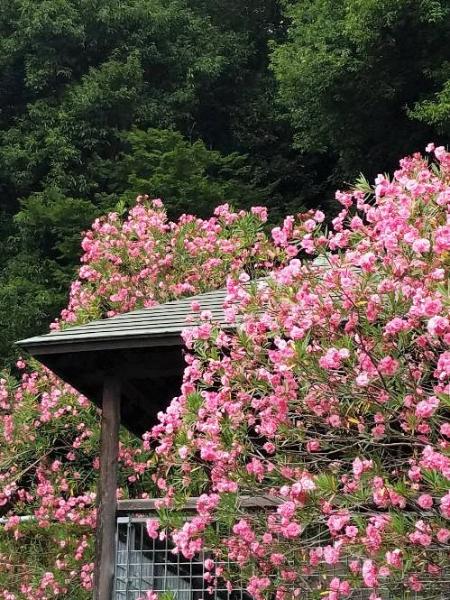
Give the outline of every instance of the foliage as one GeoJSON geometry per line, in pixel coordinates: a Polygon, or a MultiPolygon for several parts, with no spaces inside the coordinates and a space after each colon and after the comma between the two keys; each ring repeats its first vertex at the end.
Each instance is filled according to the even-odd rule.
{"type": "MultiPolygon", "coordinates": [[[[88,401],[33,360],[28,366],[21,359],[17,364],[21,377],[18,382],[9,374],[0,377],[0,513],[7,521],[0,531],[0,597],[10,600],[47,600],[51,598],[85,599],[90,596],[93,565],[92,529],[95,525],[95,490],[98,466],[99,429],[97,412],[88,401]],[[22,522],[16,517],[26,515],[33,519],[22,522]]],[[[141,197],[128,214],[111,213],[95,222],[82,241],[84,253],[78,279],[72,284],[70,302],[55,327],[65,327],[179,297],[223,286],[228,273],[238,273],[244,270],[253,276],[258,276],[283,258],[284,252],[274,248],[262,230],[267,211],[261,208],[233,213],[227,205],[216,210],[216,215],[206,220],[185,216],[176,222],[169,221],[160,202],[141,197]]],[[[124,496],[142,496],[156,491],[152,478],[153,454],[143,450],[142,441],[122,430],[120,454],[120,493],[124,496]]]]}
{"type": "MultiPolygon", "coordinates": [[[[142,443],[122,430],[120,454],[120,495],[129,496],[161,495],[161,523],[149,522],[149,535],[160,535],[158,527],[169,528],[175,546],[188,558],[206,546],[214,555],[205,564],[211,586],[219,576],[233,582],[239,577],[256,600],[275,594],[279,600],[297,595],[310,586],[311,593],[330,600],[345,598],[352,588],[364,586],[375,600],[385,587],[400,596],[403,589],[438,593],[431,582],[446,568],[450,536],[449,455],[448,279],[450,154],[430,145],[438,162],[430,165],[419,155],[403,159],[392,180],[379,175],[373,193],[364,179],[354,191],[336,193],[342,208],[329,233],[322,228],[325,216],[320,210],[285,219],[269,240],[261,229],[268,215],[262,207],[236,213],[224,205],[208,221],[189,216],[169,223],[159,202],[140,197],[127,216],[113,213],[96,220],[83,239],[83,263],[71,290],[70,303],[54,327],[64,327],[224,285],[227,277],[226,315],[235,330],[223,330],[197,305],[202,325],[186,329],[187,363],[181,393],[142,443]],[[242,505],[242,497],[270,495],[276,504],[272,510],[254,512],[242,505]],[[181,525],[179,509],[188,495],[200,495],[195,518],[181,525]],[[223,571],[216,565],[229,560],[238,567],[223,571]]],[[[5,566],[0,575],[4,598],[13,593],[17,599],[87,598],[92,582],[92,542],[98,438],[97,413],[87,401],[32,361],[28,367],[19,360],[20,382],[5,374],[1,384],[0,505],[7,522],[0,539],[5,566]],[[35,521],[18,522],[19,514],[33,515],[35,521]],[[36,554],[36,547],[49,549],[41,560],[36,554]]]]}
{"type": "Polygon", "coordinates": [[[440,133],[444,133],[448,135],[450,124],[450,78],[445,80],[442,89],[436,93],[434,98],[417,103],[411,113],[412,116],[423,122],[435,125],[440,133]]]}
{"type": "Polygon", "coordinates": [[[311,2],[285,1],[289,23],[287,41],[274,48],[272,66],[279,84],[279,96],[296,131],[296,144],[305,151],[315,150],[339,158],[339,177],[355,177],[361,171],[371,175],[392,167],[397,157],[403,153],[410,152],[428,136],[436,135],[431,126],[446,120],[445,90],[448,78],[448,57],[446,49],[450,34],[449,4],[444,0],[426,0],[422,2],[411,0],[315,0],[311,2]],[[435,106],[434,96],[437,92],[438,96],[435,106]],[[415,121],[417,116],[423,125],[415,121]]]}
{"type": "Polygon", "coordinates": [[[19,350],[11,344],[20,337],[31,335],[38,330],[44,330],[48,325],[49,315],[58,313],[58,308],[65,300],[67,294],[64,285],[65,277],[61,283],[59,272],[54,270],[51,262],[33,253],[21,252],[8,261],[7,265],[0,272],[0,304],[2,308],[0,315],[0,325],[2,333],[0,340],[0,349],[3,365],[13,364],[13,360],[19,350]]]}
{"type": "Polygon", "coordinates": [[[189,212],[194,213],[198,216],[206,216],[214,206],[230,199],[238,198],[248,206],[262,199],[262,194],[243,182],[251,177],[251,170],[245,157],[236,153],[223,156],[218,151],[208,150],[200,139],[192,143],[182,137],[180,133],[175,131],[150,129],[146,131],[134,130],[126,134],[125,138],[130,147],[129,152],[125,151],[119,162],[118,168],[130,187],[123,194],[132,201],[143,190],[153,197],[170,200],[171,213],[178,214],[189,212]]]}
{"type": "Polygon", "coordinates": [[[0,348],[0,358],[8,364],[15,353],[12,341],[40,331],[64,307],[67,282],[73,278],[79,261],[79,231],[86,229],[94,217],[129,204],[135,193],[163,196],[171,219],[186,211],[203,216],[224,200],[244,209],[264,197],[273,223],[306,207],[336,209],[331,192],[364,171],[369,176],[393,167],[396,157],[439,137],[444,144],[448,137],[448,8],[446,0],[361,0],[355,1],[217,0],[11,0],[0,5],[0,211],[8,233],[0,234],[14,240],[0,260],[0,315],[14,311],[14,323],[6,322],[0,348]]]}
{"type": "MultiPolygon", "coordinates": [[[[238,119],[239,107],[253,100],[253,86],[244,87],[230,84],[236,76],[243,77],[266,60],[268,31],[250,27],[252,16],[258,14],[258,24],[277,2],[260,3],[246,21],[220,18],[220,2],[206,6],[181,0],[98,0],[94,2],[83,0],[13,0],[0,6],[0,209],[15,240],[4,271],[0,271],[0,288],[4,289],[0,313],[7,314],[14,307],[14,323],[8,323],[0,350],[3,361],[13,356],[12,341],[40,330],[64,307],[68,282],[73,278],[79,259],[80,232],[88,227],[93,218],[112,209],[130,187],[129,178],[134,172],[141,185],[149,185],[174,196],[174,205],[167,204],[172,219],[188,208],[199,215],[208,212],[232,193],[234,201],[259,196],[269,183],[263,173],[256,178],[234,152],[245,153],[246,149],[234,136],[228,116],[238,119]],[[160,162],[155,155],[149,166],[142,166],[143,154],[134,156],[127,136],[151,128],[156,152],[163,151],[160,162]],[[191,183],[178,181],[176,163],[185,153],[183,175],[188,179],[193,154],[191,183]],[[162,160],[173,169],[171,181],[160,181],[162,160]],[[30,278],[39,302],[26,302],[30,278]],[[163,150],[172,144],[164,137],[172,136],[173,163],[163,150]],[[188,193],[187,206],[180,201],[180,193],[188,193]],[[24,270],[23,277],[18,276],[20,264],[24,270]],[[10,305],[15,297],[24,301],[10,305]],[[191,207],[196,196],[199,206],[191,207]],[[206,169],[204,178],[200,164],[206,169]]],[[[142,187],[138,193],[154,193],[142,187]]]]}
{"type": "MultiPolygon", "coordinates": [[[[329,232],[323,229],[324,214],[319,211],[285,219],[283,226],[272,229],[273,243],[293,259],[263,280],[253,282],[246,274],[228,279],[225,305],[229,324],[224,330],[204,311],[202,325],[185,329],[184,338],[189,354],[181,394],[160,419],[147,441],[155,440],[162,514],[181,506],[189,495],[199,495],[196,516],[171,532],[175,547],[188,559],[206,547],[214,556],[205,563],[211,585],[217,580],[242,581],[255,599],[304,597],[339,600],[364,587],[372,600],[377,600],[388,592],[397,597],[412,591],[437,599],[444,591],[435,583],[448,568],[450,533],[450,358],[449,345],[450,152],[428,145],[437,162],[431,165],[419,154],[403,159],[392,180],[379,175],[372,193],[366,186],[335,195],[342,207],[329,232]],[[246,508],[242,498],[271,497],[274,507],[256,511],[246,508]],[[301,252],[317,259],[301,261],[301,252]]],[[[158,524],[152,523],[148,535],[158,536],[158,524]]]]}
{"type": "Polygon", "coordinates": [[[243,183],[251,168],[245,158],[237,154],[223,155],[216,151],[208,150],[201,141],[190,143],[176,131],[151,129],[147,131],[136,130],[124,135],[124,152],[118,157],[115,172],[111,178],[111,193],[98,194],[96,201],[68,197],[55,186],[31,195],[21,203],[21,207],[9,229],[5,218],[5,237],[9,236],[9,251],[3,267],[0,262],[0,323],[3,333],[0,344],[0,356],[11,361],[17,351],[10,346],[14,341],[45,329],[49,321],[57,315],[66,301],[68,288],[74,272],[74,259],[78,254],[83,231],[99,213],[100,207],[116,207],[121,213],[132,204],[131,199],[136,197],[135,190],[145,190],[171,199],[171,213],[175,215],[187,212],[194,207],[197,215],[209,213],[213,207],[230,197],[247,198],[247,203],[258,200],[261,195],[251,184],[243,183]]]}
{"type": "MultiPolygon", "coordinates": [[[[316,208],[330,206],[329,193],[362,171],[370,176],[393,167],[397,157],[437,137],[445,144],[449,135],[448,4],[445,0],[309,0],[17,0],[0,4],[0,330],[0,362],[14,364],[13,341],[42,331],[67,303],[67,288],[79,265],[81,234],[97,216],[113,211],[113,216],[100,220],[85,237],[82,275],[73,286],[68,308],[57,326],[63,326],[223,285],[227,272],[243,268],[253,277],[264,271],[254,265],[261,259],[284,263],[279,247],[259,242],[260,224],[253,214],[222,225],[217,239],[202,252],[197,248],[214,221],[190,219],[169,227],[158,209],[143,199],[129,218],[126,214],[135,193],[162,196],[171,220],[186,212],[203,217],[222,201],[244,208],[264,197],[274,224],[305,206],[316,208]],[[110,227],[119,246],[117,253],[104,239],[110,227]],[[128,257],[131,236],[136,257],[128,257]],[[147,225],[155,210],[156,229],[147,225]],[[197,275],[205,269],[209,276],[198,282],[197,275]],[[231,255],[223,261],[231,239],[231,255]],[[189,242],[187,249],[180,240],[185,235],[189,242]],[[111,262],[98,258],[106,253],[111,262]]],[[[30,490],[31,498],[5,495],[4,514],[31,513],[54,499],[38,493],[38,470],[31,457],[35,450],[41,459],[40,472],[54,486],[55,498],[67,501],[69,493],[60,490],[66,477],[73,498],[94,491],[97,434],[97,414],[32,362],[30,370],[37,369],[39,386],[27,396],[28,374],[18,384],[5,374],[0,393],[17,399],[1,408],[2,434],[12,411],[15,438],[0,445],[1,487],[8,490],[13,456],[20,471],[30,469],[18,488],[30,490]],[[71,461],[58,446],[71,446],[77,434],[69,417],[73,409],[87,436],[71,461]],[[49,393],[51,420],[40,423],[49,393]],[[44,455],[63,463],[54,473],[44,455]],[[36,441],[21,435],[36,428],[36,441]]],[[[44,600],[56,589],[60,597],[81,598],[89,596],[92,554],[90,542],[80,557],[72,544],[58,549],[60,539],[91,534],[92,522],[68,527],[64,520],[45,527],[33,522],[1,529],[0,551],[12,559],[0,560],[0,594],[44,600]],[[47,564],[40,560],[35,546],[49,549],[47,564]],[[44,572],[55,572],[55,581],[43,579],[44,572]],[[17,588],[18,578],[33,590],[17,588]],[[85,564],[82,582],[75,574],[85,564]]],[[[141,446],[122,431],[122,493],[138,496],[154,488],[141,446]]],[[[315,484],[329,496],[342,489],[339,473],[323,473],[315,484]]],[[[233,495],[221,499],[221,518],[233,519],[233,495]]],[[[442,486],[442,476],[424,471],[426,485],[442,486]]],[[[91,509],[67,507],[77,517],[92,516],[91,509]]],[[[246,353],[253,344],[244,335],[239,342],[246,353]]],[[[404,519],[392,516],[396,528],[407,530],[404,519]]],[[[327,219],[331,223],[335,206],[331,204],[327,219]]],[[[194,409],[186,419],[195,423],[194,409]]]]}

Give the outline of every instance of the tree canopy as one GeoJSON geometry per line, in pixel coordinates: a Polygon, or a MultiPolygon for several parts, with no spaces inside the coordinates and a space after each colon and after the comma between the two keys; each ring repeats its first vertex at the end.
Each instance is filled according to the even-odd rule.
{"type": "Polygon", "coordinates": [[[8,362],[14,357],[13,340],[43,330],[65,303],[67,287],[78,265],[80,232],[97,216],[128,205],[133,192],[162,196],[172,219],[186,211],[204,216],[224,200],[245,208],[264,197],[274,222],[305,207],[334,208],[333,191],[363,172],[368,176],[393,167],[397,157],[433,139],[445,143],[449,133],[448,73],[449,9],[447,0],[313,1],[157,0],[12,0],[0,6],[0,231],[6,247],[0,258],[0,356],[8,362]]]}
{"type": "Polygon", "coordinates": [[[259,194],[276,186],[275,168],[270,177],[245,158],[250,146],[243,141],[246,126],[253,136],[253,125],[264,122],[265,115],[258,116],[254,109],[267,60],[267,41],[276,3],[248,5],[246,19],[237,19],[237,6],[230,6],[225,20],[220,2],[203,4],[174,0],[142,0],[81,2],[73,0],[15,0],[0,7],[0,212],[8,248],[0,259],[1,313],[15,316],[2,318],[2,340],[0,352],[4,359],[12,356],[11,341],[45,327],[64,305],[67,287],[78,261],[80,234],[95,217],[113,208],[131,190],[145,193],[167,195],[170,215],[175,217],[187,210],[203,215],[226,198],[248,205],[259,194]],[[27,299],[17,304],[15,297],[27,299]]]}
{"type": "Polygon", "coordinates": [[[450,5],[446,0],[426,0],[422,2],[411,0],[313,0],[312,2],[288,1],[284,3],[289,24],[286,40],[274,48],[272,65],[279,85],[279,96],[294,127],[296,145],[303,150],[323,152],[338,159],[340,176],[353,177],[362,171],[371,176],[383,169],[391,169],[398,155],[411,151],[427,137],[445,133],[445,112],[448,83],[448,44],[450,33],[449,19],[450,5]]]}

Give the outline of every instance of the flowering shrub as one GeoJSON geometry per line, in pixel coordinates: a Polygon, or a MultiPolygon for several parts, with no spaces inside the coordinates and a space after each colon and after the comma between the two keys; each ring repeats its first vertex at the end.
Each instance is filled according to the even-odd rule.
{"type": "MultiPolygon", "coordinates": [[[[349,596],[355,587],[369,588],[371,600],[382,598],[384,589],[424,591],[424,578],[438,578],[448,566],[450,531],[450,301],[448,283],[450,272],[450,153],[430,145],[437,163],[431,165],[420,155],[403,159],[392,180],[379,175],[373,192],[365,183],[351,191],[335,195],[342,208],[329,233],[322,227],[322,212],[286,218],[282,227],[272,230],[273,244],[292,258],[287,264],[274,269],[269,278],[251,283],[247,274],[228,277],[226,311],[230,327],[223,329],[211,322],[208,335],[194,327],[183,333],[189,352],[181,393],[146,440],[147,448],[155,440],[159,466],[154,479],[162,494],[161,509],[180,507],[187,495],[199,495],[196,516],[171,533],[178,552],[189,558],[207,546],[213,550],[206,579],[213,585],[216,577],[225,577],[232,588],[234,574],[223,570],[224,558],[234,562],[254,599],[301,597],[307,589],[316,597],[337,600],[349,596]],[[277,502],[274,509],[256,512],[242,507],[241,498],[269,495],[277,502]],[[319,258],[314,261],[299,260],[300,254],[319,258]]],[[[161,530],[170,524],[167,510],[161,510],[161,530]]],[[[154,521],[150,533],[158,534],[154,521]]],[[[434,597],[432,587],[426,597],[434,597]]]]}
{"type": "Polygon", "coordinates": [[[267,210],[262,207],[255,207],[248,211],[233,212],[227,204],[216,208],[214,217],[205,220],[184,214],[176,223],[168,222],[162,204],[158,199],[150,202],[147,197],[138,197],[136,205],[124,221],[117,213],[111,213],[102,219],[97,219],[82,241],[84,253],[78,279],[72,284],[68,308],[62,311],[62,323],[57,323],[53,327],[84,322],[104,316],[109,317],[138,308],[149,307],[184,296],[204,292],[224,286],[227,275],[244,269],[252,278],[268,270],[284,253],[272,245],[262,230],[262,225],[267,219],[267,210]]]}
{"type": "MultiPolygon", "coordinates": [[[[18,367],[23,374],[19,383],[7,374],[0,378],[0,512],[7,524],[0,526],[0,598],[7,600],[46,600],[50,598],[86,599],[91,596],[93,561],[92,531],[95,525],[95,488],[98,466],[99,429],[97,412],[88,401],[33,360],[29,365],[19,360],[18,367]],[[22,515],[31,516],[31,520],[19,520],[22,515]]],[[[161,203],[142,197],[125,218],[113,213],[96,221],[83,240],[84,253],[78,279],[72,286],[68,307],[53,328],[61,328],[187,295],[224,286],[227,274],[245,272],[254,277],[264,273],[285,255],[284,250],[274,247],[262,230],[266,216],[263,207],[236,213],[226,206],[218,208],[214,217],[206,220],[185,216],[175,223],[168,221],[161,203]]],[[[141,441],[122,430],[120,453],[120,495],[145,496],[156,489],[150,477],[152,456],[143,449],[141,441]]]]}
{"type": "MultiPolygon", "coordinates": [[[[64,327],[226,285],[228,328],[220,329],[200,307],[203,327],[186,329],[187,363],[181,393],[141,444],[122,431],[119,495],[162,495],[160,520],[149,522],[149,535],[155,537],[171,525],[171,516],[188,495],[199,495],[196,516],[171,531],[176,550],[189,558],[206,546],[213,554],[205,563],[208,584],[223,576],[232,588],[235,575],[218,564],[225,558],[234,562],[252,597],[300,598],[308,588],[318,597],[335,600],[347,597],[355,587],[367,587],[373,600],[382,597],[384,588],[422,591],[424,575],[438,578],[447,565],[450,534],[450,395],[450,332],[448,279],[450,266],[450,154],[430,145],[437,162],[431,166],[419,154],[403,160],[392,181],[378,176],[374,193],[366,186],[336,195],[343,208],[329,233],[323,228],[324,215],[319,211],[285,219],[269,240],[262,231],[265,209],[234,213],[225,205],[208,221],[183,216],[178,223],[167,223],[162,207],[142,197],[126,218],[113,214],[95,222],[83,241],[84,254],[78,280],[73,284],[68,307],[53,328],[64,327]],[[242,497],[270,495],[274,508],[255,512],[241,504],[242,497]]],[[[88,598],[92,582],[92,529],[95,524],[94,497],[98,440],[97,414],[87,401],[32,361],[29,368],[20,361],[23,376],[18,384],[5,375],[0,384],[0,504],[7,523],[0,530],[0,599],[88,598]],[[33,521],[19,522],[18,515],[32,515],[33,521]]]]}

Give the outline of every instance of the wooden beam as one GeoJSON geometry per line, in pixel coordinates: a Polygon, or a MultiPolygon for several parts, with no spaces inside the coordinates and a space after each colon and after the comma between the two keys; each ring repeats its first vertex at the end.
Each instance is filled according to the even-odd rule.
{"type": "Polygon", "coordinates": [[[115,559],[115,540],[117,497],[117,470],[119,439],[120,413],[120,381],[114,376],[106,376],[103,385],[103,392],[101,426],[100,475],[98,486],[97,501],[98,506],[96,536],[96,564],[94,580],[94,600],[111,600],[113,591],[115,559]]]}
{"type": "MultiPolygon", "coordinates": [[[[117,511],[123,514],[124,513],[134,512],[139,513],[152,512],[157,510],[156,506],[158,499],[129,499],[118,501],[117,511]]],[[[238,506],[242,508],[266,508],[275,507],[282,503],[282,499],[267,495],[251,497],[239,497],[238,506]]],[[[192,497],[187,499],[183,507],[184,510],[194,510],[196,506],[198,499],[197,497],[192,497]]]]}

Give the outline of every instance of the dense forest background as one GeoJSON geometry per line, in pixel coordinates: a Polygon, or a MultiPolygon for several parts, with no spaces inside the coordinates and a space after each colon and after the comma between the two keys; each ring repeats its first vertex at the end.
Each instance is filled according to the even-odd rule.
{"type": "Polygon", "coordinates": [[[138,192],[165,199],[171,218],[187,211],[203,216],[224,201],[243,207],[262,202],[270,207],[272,221],[309,206],[333,207],[333,191],[364,173],[368,177],[395,166],[394,158],[424,147],[430,140],[447,145],[450,132],[450,0],[10,0],[0,5],[0,333],[0,361],[4,364],[14,359],[13,340],[45,330],[65,303],[68,286],[79,261],[80,232],[98,215],[110,210],[125,211],[138,192]]]}

